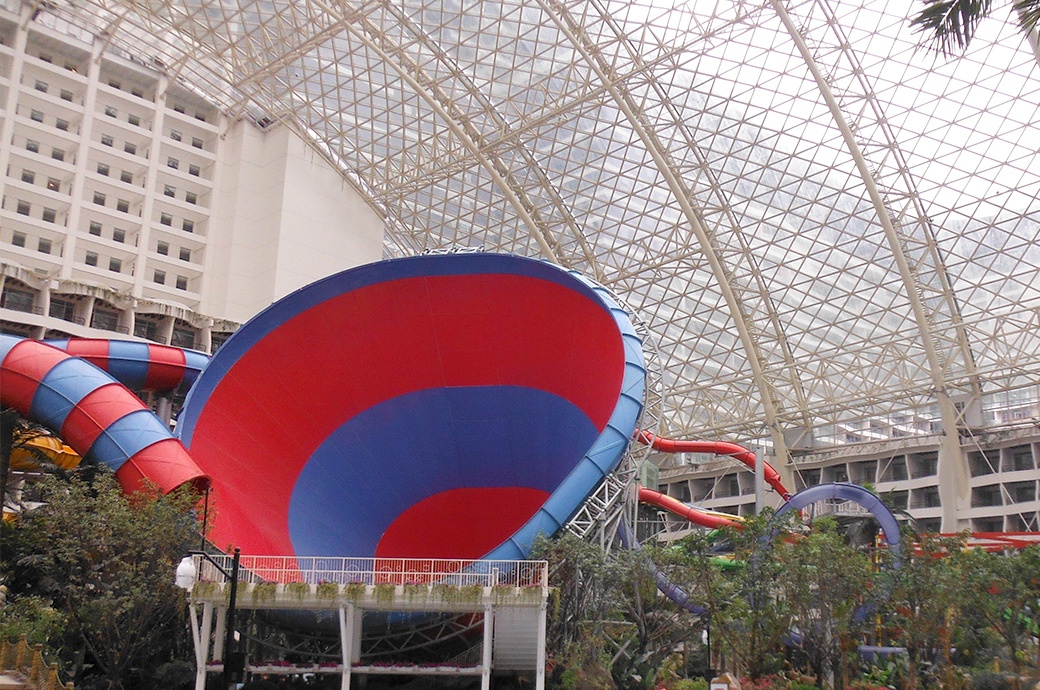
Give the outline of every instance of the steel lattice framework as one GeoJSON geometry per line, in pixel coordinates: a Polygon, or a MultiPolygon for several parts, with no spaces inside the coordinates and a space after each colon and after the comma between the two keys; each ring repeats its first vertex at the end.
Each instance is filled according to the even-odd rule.
{"type": "Polygon", "coordinates": [[[661,432],[669,435],[761,440],[781,455],[806,432],[893,414],[923,415],[950,429],[973,406],[996,394],[1034,400],[1040,361],[1040,78],[1036,37],[1024,36],[999,9],[964,55],[951,60],[924,49],[907,27],[908,3],[831,0],[711,0],[682,2],[587,0],[45,0],[40,12],[107,38],[111,48],[153,66],[217,103],[230,116],[248,116],[262,126],[278,120],[312,143],[387,218],[386,255],[406,255],[458,245],[543,257],[586,273],[607,286],[643,317],[656,339],[662,386],[661,432]]]}

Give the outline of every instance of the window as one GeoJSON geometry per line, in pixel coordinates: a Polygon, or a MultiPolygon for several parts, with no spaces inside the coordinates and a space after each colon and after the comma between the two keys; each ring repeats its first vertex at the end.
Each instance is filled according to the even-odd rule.
{"type": "Polygon", "coordinates": [[[71,102],[73,99],[73,95],[72,91],[63,88],[60,92],[61,99],[67,101],[71,102]]]}
{"type": "Polygon", "coordinates": [[[168,226],[172,226],[172,215],[168,213],[162,212],[160,216],[160,224],[168,226]]]}
{"type": "Polygon", "coordinates": [[[184,114],[185,112],[185,107],[182,105],[177,104],[173,106],[174,111],[178,113],[184,114]]]}
{"type": "Polygon", "coordinates": [[[12,236],[12,245],[19,247],[25,247],[26,239],[26,235],[21,232],[14,232],[12,236]]]}
{"type": "Polygon", "coordinates": [[[117,210],[124,213],[129,213],[129,201],[121,199],[118,199],[116,206],[117,210]]]}
{"type": "Polygon", "coordinates": [[[133,172],[123,170],[120,175],[120,181],[127,183],[133,183],[133,172]]]}
{"type": "Polygon", "coordinates": [[[164,185],[164,190],[163,192],[165,196],[171,197],[175,197],[176,193],[176,188],[170,185],[164,185]]]}
{"type": "Polygon", "coordinates": [[[32,140],[26,140],[26,150],[30,152],[37,153],[39,150],[39,142],[32,140]]]}
{"type": "Polygon", "coordinates": [[[109,265],[108,267],[110,271],[119,273],[121,270],[121,259],[113,257],[109,261],[109,265]]]}
{"type": "Polygon", "coordinates": [[[44,120],[44,116],[42,112],[34,109],[30,113],[30,119],[37,122],[42,123],[44,120]]]}
{"type": "Polygon", "coordinates": [[[168,157],[167,164],[169,168],[175,169],[175,170],[179,168],[179,162],[176,158],[168,157]]]}
{"type": "Polygon", "coordinates": [[[58,130],[65,131],[69,131],[69,122],[66,120],[60,118],[56,120],[55,125],[58,130]]]}
{"type": "Polygon", "coordinates": [[[78,73],[78,67],[76,64],[72,63],[65,63],[64,65],[65,69],[74,73],[78,73]]]}
{"type": "Polygon", "coordinates": [[[68,321],[75,321],[76,303],[70,300],[53,297],[51,298],[48,312],[49,316],[68,321]]]}
{"type": "Polygon", "coordinates": [[[139,98],[143,98],[144,94],[142,89],[138,87],[134,87],[130,90],[132,95],[139,98]]]}
{"type": "Polygon", "coordinates": [[[190,164],[188,171],[190,175],[195,176],[200,176],[200,167],[194,164],[190,164]]]}
{"type": "Polygon", "coordinates": [[[139,116],[135,114],[129,114],[128,117],[128,123],[134,126],[139,126],[141,121],[139,116]]]}
{"type": "Polygon", "coordinates": [[[196,112],[195,115],[195,119],[204,122],[206,121],[206,116],[204,113],[200,112],[196,112]]]}
{"type": "Polygon", "coordinates": [[[21,177],[22,181],[33,185],[35,179],[35,175],[33,171],[23,169],[21,177]]]}
{"type": "Polygon", "coordinates": [[[98,257],[97,252],[87,251],[85,257],[85,264],[89,266],[97,266],[98,261],[98,257]]]}
{"type": "Polygon", "coordinates": [[[170,130],[170,137],[172,140],[180,142],[182,139],[182,133],[176,130],[170,130]]]}
{"type": "Polygon", "coordinates": [[[107,164],[98,162],[97,167],[97,173],[104,176],[108,176],[110,172],[110,166],[107,164]]]}
{"type": "Polygon", "coordinates": [[[48,222],[53,223],[56,221],[56,210],[49,208],[44,208],[41,217],[44,222],[48,222]]]}
{"type": "Polygon", "coordinates": [[[117,109],[114,106],[108,105],[104,107],[104,115],[112,117],[117,117],[118,113],[117,109]]]}
{"type": "Polygon", "coordinates": [[[28,201],[20,200],[17,203],[16,211],[18,214],[27,216],[30,215],[31,205],[28,201]]]}
{"type": "Polygon", "coordinates": [[[114,140],[112,136],[104,133],[101,137],[101,144],[110,147],[114,145],[114,140]]]}
{"type": "Polygon", "coordinates": [[[168,255],[169,251],[169,246],[167,242],[162,241],[158,241],[156,250],[158,254],[163,255],[168,255]]]}
{"type": "Polygon", "coordinates": [[[121,89],[121,83],[115,80],[110,80],[108,83],[109,86],[115,89],[121,89]]]}
{"type": "Polygon", "coordinates": [[[187,277],[178,275],[176,279],[176,288],[180,290],[187,290],[187,277]]]}
{"type": "Polygon", "coordinates": [[[52,59],[49,55],[41,53],[38,58],[43,62],[48,63],[52,63],[52,59]]]}
{"type": "Polygon", "coordinates": [[[47,238],[40,238],[38,242],[38,250],[40,253],[49,254],[51,253],[52,245],[51,240],[47,238]]]}
{"type": "Polygon", "coordinates": [[[101,236],[102,227],[102,223],[95,221],[90,221],[88,230],[91,235],[97,236],[101,236]]]}
{"type": "Polygon", "coordinates": [[[101,192],[95,191],[93,194],[93,203],[99,205],[104,206],[106,202],[106,195],[101,192]]]}
{"type": "Polygon", "coordinates": [[[181,247],[179,251],[179,256],[180,260],[185,261],[191,261],[191,252],[190,248],[181,247]]]}
{"type": "Polygon", "coordinates": [[[197,137],[193,137],[191,143],[194,148],[201,149],[203,148],[203,143],[202,139],[197,137]]]}
{"type": "Polygon", "coordinates": [[[13,310],[24,312],[33,312],[35,297],[34,291],[18,289],[9,284],[3,291],[2,296],[0,296],[0,305],[13,310]]]}
{"type": "Polygon", "coordinates": [[[195,331],[189,327],[175,326],[172,332],[171,344],[177,347],[191,349],[195,347],[195,331]]]}
{"type": "Polygon", "coordinates": [[[133,155],[136,154],[137,150],[136,144],[127,141],[124,145],[124,151],[129,154],[133,155]]]}
{"type": "Polygon", "coordinates": [[[35,90],[39,91],[43,93],[47,93],[48,89],[48,84],[40,80],[36,80],[34,86],[35,90]]]}
{"type": "Polygon", "coordinates": [[[192,233],[194,229],[194,221],[186,219],[182,223],[182,229],[186,232],[192,233]]]}
{"type": "Polygon", "coordinates": [[[159,324],[156,320],[139,316],[135,319],[134,334],[137,337],[155,340],[159,329],[159,324]]]}
{"type": "Polygon", "coordinates": [[[92,314],[91,327],[111,331],[116,331],[118,327],[119,313],[105,309],[96,308],[92,314]]]}
{"type": "Polygon", "coordinates": [[[165,280],[166,276],[164,271],[157,269],[153,272],[153,282],[160,284],[165,284],[165,280]]]}
{"type": "Polygon", "coordinates": [[[196,204],[197,202],[197,194],[194,192],[186,192],[185,196],[185,200],[187,203],[196,204]]]}
{"type": "Polygon", "coordinates": [[[48,178],[47,185],[46,185],[48,190],[58,192],[56,191],[60,191],[60,181],[56,178],[48,178]]]}
{"type": "Polygon", "coordinates": [[[65,153],[63,149],[53,148],[51,154],[52,159],[59,161],[65,161],[65,153]]]}
{"type": "Polygon", "coordinates": [[[125,230],[120,228],[114,228],[112,236],[113,241],[121,243],[125,243],[125,230]]]}

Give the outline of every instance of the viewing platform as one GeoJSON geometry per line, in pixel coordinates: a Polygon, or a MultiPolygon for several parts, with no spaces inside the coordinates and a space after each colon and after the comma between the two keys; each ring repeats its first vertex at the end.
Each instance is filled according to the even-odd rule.
{"type": "MultiPolygon", "coordinates": [[[[352,675],[455,675],[480,676],[483,690],[488,690],[492,671],[531,673],[537,690],[544,689],[546,607],[549,593],[547,562],[428,559],[271,557],[240,556],[238,579],[232,583],[233,556],[195,554],[192,558],[195,576],[190,588],[193,634],[198,672],[196,688],[204,688],[206,673],[222,672],[227,625],[232,598],[236,610],[336,612],[340,636],[341,658],[337,664],[292,665],[243,664],[248,672],[275,674],[298,673],[341,674],[343,690],[349,689],[352,675]],[[479,662],[470,665],[396,663],[392,661],[368,662],[361,660],[362,621],[365,612],[459,614],[478,614],[483,622],[479,662]]],[[[409,618],[405,614],[398,625],[406,632],[409,618]]]]}

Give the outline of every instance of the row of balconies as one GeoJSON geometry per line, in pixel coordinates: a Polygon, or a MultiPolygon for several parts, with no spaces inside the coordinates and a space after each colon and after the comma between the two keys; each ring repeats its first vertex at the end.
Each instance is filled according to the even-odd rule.
{"type": "MultiPolygon", "coordinates": [[[[216,346],[229,336],[235,325],[222,323],[223,331],[213,332],[211,328],[201,327],[173,314],[156,313],[150,303],[137,300],[121,300],[121,304],[94,295],[36,290],[8,275],[0,292],[0,309],[10,312],[2,319],[5,323],[18,324],[17,313],[43,316],[70,324],[120,335],[130,335],[160,343],[166,343],[189,349],[207,349],[214,341],[216,346]]],[[[84,332],[64,332],[58,324],[46,325],[38,319],[24,318],[23,322],[33,321],[38,324],[37,332],[29,332],[22,328],[7,330],[32,337],[58,337],[84,334],[84,332]]]]}
{"type": "MultiPolygon", "coordinates": [[[[114,250],[110,244],[81,242],[77,244],[75,267],[80,273],[95,276],[98,282],[119,289],[129,289],[133,284],[141,258],[135,252],[114,250]]],[[[165,292],[179,302],[195,302],[198,298],[203,268],[197,256],[195,261],[180,261],[175,258],[156,254],[149,254],[145,263],[141,264],[148,273],[144,276],[146,285],[153,291],[165,292]]],[[[27,259],[20,263],[49,272],[56,272],[60,265],[65,245],[62,240],[51,240],[45,237],[33,237],[14,231],[10,247],[5,249],[5,253],[27,259]]]]}
{"type": "MultiPolygon", "coordinates": [[[[148,151],[129,141],[118,141],[110,135],[102,134],[93,145],[84,149],[89,160],[85,174],[93,192],[116,197],[125,202],[124,212],[130,213],[133,207],[140,216],[140,208],[146,194],[160,195],[190,215],[204,215],[212,185],[203,175],[203,163],[170,151],[157,170],[156,179],[146,188],[148,151]]],[[[55,135],[37,122],[17,116],[17,125],[13,139],[12,156],[8,175],[18,178],[24,175],[34,176],[46,171],[46,190],[57,195],[70,196],[76,174],[76,161],[84,148],[80,139],[55,135]]],[[[205,163],[207,172],[213,161],[208,159],[205,163]]]]}
{"type": "MultiPolygon", "coordinates": [[[[164,118],[182,124],[186,130],[213,131],[218,117],[217,110],[210,104],[176,84],[164,86],[159,73],[107,53],[98,66],[97,92],[99,101],[104,101],[116,109],[116,117],[122,112],[127,120],[137,126],[148,127],[158,102],[164,103],[164,118]]],[[[79,44],[69,36],[49,36],[50,30],[30,24],[21,83],[22,87],[40,92],[74,105],[83,106],[88,88],[92,57],[90,45],[79,44]],[[54,37],[62,45],[56,50],[54,37]]],[[[9,81],[17,32],[21,30],[16,17],[8,15],[0,17],[0,75],[9,81]]]]}

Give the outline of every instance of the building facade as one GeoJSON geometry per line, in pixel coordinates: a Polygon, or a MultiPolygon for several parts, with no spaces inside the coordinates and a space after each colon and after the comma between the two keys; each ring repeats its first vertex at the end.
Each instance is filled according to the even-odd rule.
{"type": "Polygon", "coordinates": [[[230,119],[185,86],[132,57],[111,52],[102,37],[77,34],[68,27],[40,25],[24,10],[23,16],[0,12],[0,156],[2,208],[0,214],[3,290],[0,296],[0,327],[5,332],[36,338],[82,336],[141,339],[209,352],[215,349],[236,327],[279,297],[328,274],[382,258],[383,221],[337,172],[283,125],[230,119]]]}

